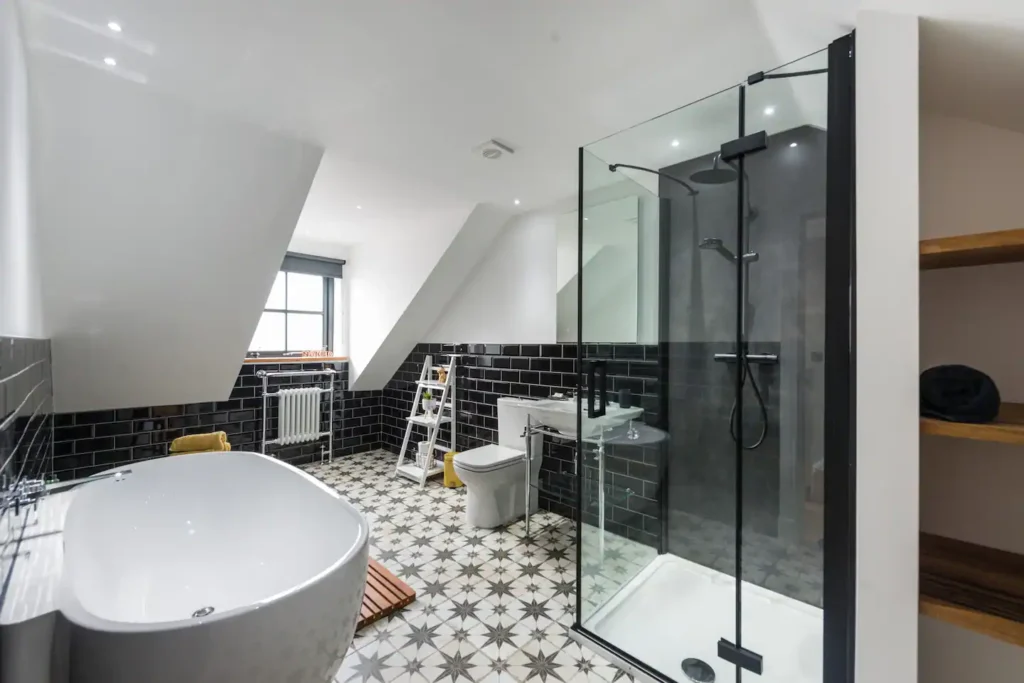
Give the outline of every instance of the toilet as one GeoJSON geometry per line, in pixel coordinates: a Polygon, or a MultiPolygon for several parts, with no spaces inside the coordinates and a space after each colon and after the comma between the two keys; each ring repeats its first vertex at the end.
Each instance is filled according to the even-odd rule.
{"type": "MultiPolygon", "coordinates": [[[[525,514],[525,461],[526,441],[524,435],[527,419],[527,407],[532,401],[502,396],[497,402],[498,443],[468,450],[455,455],[453,463],[456,474],[467,488],[466,518],[470,525],[482,528],[492,528],[506,525],[525,514]]],[[[543,436],[535,433],[531,438],[531,479],[530,506],[531,513],[537,510],[538,498],[537,486],[542,458],[543,436]]]]}

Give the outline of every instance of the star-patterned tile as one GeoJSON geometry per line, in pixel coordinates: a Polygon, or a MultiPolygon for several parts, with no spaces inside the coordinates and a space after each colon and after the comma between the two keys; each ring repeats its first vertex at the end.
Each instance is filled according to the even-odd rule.
{"type": "MultiPolygon", "coordinates": [[[[531,534],[527,537],[522,520],[500,529],[477,529],[465,523],[465,489],[446,489],[433,479],[422,490],[413,482],[392,476],[397,457],[381,450],[309,466],[304,469],[331,486],[365,514],[371,526],[371,555],[416,590],[416,601],[393,615],[358,632],[335,678],[336,683],[606,683],[633,679],[596,653],[583,648],[568,636],[575,608],[575,528],[568,520],[547,511],[531,516],[531,534]]],[[[609,598],[642,559],[634,555],[601,563],[584,581],[603,582],[609,598]]],[[[627,543],[619,555],[633,551],[627,543]]]]}

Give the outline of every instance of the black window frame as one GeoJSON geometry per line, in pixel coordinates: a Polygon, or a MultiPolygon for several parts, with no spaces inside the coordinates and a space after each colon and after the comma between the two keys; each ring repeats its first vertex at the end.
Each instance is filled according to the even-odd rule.
{"type": "MultiPolygon", "coordinates": [[[[261,315],[268,312],[281,313],[285,315],[285,344],[287,348],[288,314],[318,314],[317,311],[289,309],[287,293],[288,283],[287,273],[307,274],[321,276],[323,283],[323,308],[321,312],[323,325],[322,342],[323,348],[330,352],[334,353],[335,303],[335,280],[342,279],[344,261],[293,253],[289,252],[285,257],[278,274],[285,273],[285,308],[275,308],[263,307],[261,315]]],[[[302,351],[272,350],[248,350],[246,358],[277,357],[300,354],[302,351]]]]}

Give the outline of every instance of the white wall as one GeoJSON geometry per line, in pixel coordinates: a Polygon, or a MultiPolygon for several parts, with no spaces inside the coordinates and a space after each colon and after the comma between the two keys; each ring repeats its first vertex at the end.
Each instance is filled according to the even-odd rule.
{"type": "Polygon", "coordinates": [[[448,304],[429,332],[420,340],[425,342],[550,343],[555,342],[556,248],[555,216],[549,214],[530,214],[508,223],[448,304]]]}
{"type": "MultiPolygon", "coordinates": [[[[1024,177],[1024,134],[969,121],[925,112],[921,122],[921,235],[925,238],[1016,228],[1021,227],[1020,179],[1024,177]]],[[[930,271],[921,274],[921,369],[944,363],[968,364],[992,376],[1004,401],[1024,402],[1024,363],[1019,362],[1024,331],[1024,317],[1020,316],[1020,293],[1024,291],[1024,264],[930,271]]],[[[922,436],[921,449],[921,530],[1024,554],[1024,499],[1020,485],[1024,480],[1024,463],[1019,446],[922,436]]],[[[971,678],[992,683],[1018,683],[1024,670],[1024,649],[922,616],[920,646],[921,681],[952,683],[971,678]]]]}
{"type": "Polygon", "coordinates": [[[918,424],[918,85],[918,18],[877,12],[860,12],[857,21],[857,173],[857,222],[856,439],[857,443],[856,540],[856,632],[855,677],[859,683],[917,682],[919,429],[918,424]]]}
{"type": "Polygon", "coordinates": [[[38,258],[38,239],[34,229],[30,183],[29,95],[27,66],[17,2],[4,0],[0,5],[0,336],[45,337],[38,258]]]}
{"type": "Polygon", "coordinates": [[[34,172],[43,261],[44,297],[52,339],[55,401],[60,412],[218,400],[228,396],[321,157],[321,148],[164,96],[157,90],[71,60],[40,52],[32,56],[34,172]]]}
{"type": "Polygon", "coordinates": [[[453,225],[451,232],[434,230],[414,231],[392,242],[359,245],[353,249],[352,264],[346,269],[350,306],[350,389],[355,390],[382,389],[415,344],[419,342],[480,260],[509,219],[508,212],[494,205],[478,204],[461,223],[453,225]]]}

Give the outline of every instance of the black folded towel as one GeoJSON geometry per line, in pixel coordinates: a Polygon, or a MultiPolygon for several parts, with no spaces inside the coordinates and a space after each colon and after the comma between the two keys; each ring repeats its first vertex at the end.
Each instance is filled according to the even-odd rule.
{"type": "Polygon", "coordinates": [[[944,365],[927,369],[920,375],[921,415],[947,421],[969,423],[991,423],[998,415],[1001,401],[999,392],[993,380],[983,372],[964,365],[944,365]]]}

